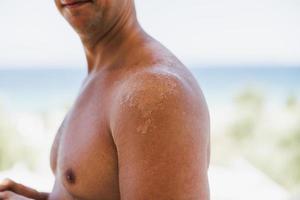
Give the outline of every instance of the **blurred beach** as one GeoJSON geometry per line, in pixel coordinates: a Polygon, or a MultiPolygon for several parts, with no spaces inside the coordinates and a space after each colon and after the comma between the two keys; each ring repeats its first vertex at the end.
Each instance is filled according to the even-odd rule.
{"type": "MultiPolygon", "coordinates": [[[[200,67],[196,65],[189,67],[200,85],[206,98],[210,110],[211,120],[212,160],[210,171],[211,196],[213,200],[235,200],[260,199],[285,200],[296,199],[300,188],[300,68],[294,67],[258,67],[254,66],[244,67],[200,67]]],[[[1,67],[0,72],[0,179],[9,176],[43,190],[51,190],[53,178],[49,166],[49,154],[52,141],[59,126],[68,109],[72,106],[86,73],[85,69],[75,68],[51,68],[47,69],[29,68],[12,69],[1,67]]]]}

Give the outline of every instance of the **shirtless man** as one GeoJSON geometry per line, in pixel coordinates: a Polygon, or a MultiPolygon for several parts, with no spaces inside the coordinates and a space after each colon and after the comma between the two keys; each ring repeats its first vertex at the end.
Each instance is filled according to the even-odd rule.
{"type": "Polygon", "coordinates": [[[195,79],[185,66],[171,53],[159,43],[144,32],[137,21],[133,0],[55,0],[57,8],[79,35],[84,47],[88,66],[88,74],[83,83],[79,94],[74,104],[67,114],[58,132],[52,148],[51,157],[51,167],[55,176],[55,182],[51,193],[42,193],[8,179],[2,182],[0,189],[0,199],[9,200],[43,199],[56,200],[209,200],[209,189],[207,173],[209,162],[209,116],[204,97],[195,79]]]}

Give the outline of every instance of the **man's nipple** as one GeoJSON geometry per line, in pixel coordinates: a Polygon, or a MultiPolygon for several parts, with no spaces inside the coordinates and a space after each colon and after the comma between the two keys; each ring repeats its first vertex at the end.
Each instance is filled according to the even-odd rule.
{"type": "Polygon", "coordinates": [[[65,177],[68,183],[71,184],[75,184],[76,180],[76,177],[74,171],[72,169],[68,169],[65,173],[65,177]]]}

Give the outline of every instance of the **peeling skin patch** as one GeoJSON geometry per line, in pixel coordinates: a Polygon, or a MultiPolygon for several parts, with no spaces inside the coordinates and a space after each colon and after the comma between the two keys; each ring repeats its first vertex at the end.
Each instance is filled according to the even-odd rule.
{"type": "Polygon", "coordinates": [[[149,119],[151,118],[147,119],[143,125],[138,126],[136,130],[137,130],[138,133],[145,134],[147,133],[149,126],[150,128],[151,123],[151,119],[149,119]]]}
{"type": "Polygon", "coordinates": [[[135,76],[132,80],[127,81],[122,88],[125,94],[121,99],[121,106],[126,107],[130,110],[135,110],[141,118],[138,119],[139,125],[136,129],[137,133],[146,134],[150,128],[154,128],[153,121],[153,113],[159,110],[163,110],[165,105],[170,101],[172,97],[176,96],[179,92],[179,81],[177,77],[164,73],[156,73],[151,73],[143,74],[139,76],[135,76]]]}

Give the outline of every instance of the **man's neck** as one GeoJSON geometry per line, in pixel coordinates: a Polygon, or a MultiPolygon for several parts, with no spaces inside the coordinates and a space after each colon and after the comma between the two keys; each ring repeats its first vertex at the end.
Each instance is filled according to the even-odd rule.
{"type": "Polygon", "coordinates": [[[81,37],[85,52],[87,60],[88,68],[88,73],[94,72],[100,69],[114,67],[117,63],[121,62],[125,62],[128,54],[133,50],[136,45],[140,44],[144,37],[144,33],[138,23],[136,18],[135,13],[127,13],[120,17],[112,27],[105,33],[101,35],[99,34],[89,38],[85,38],[81,37]]]}

